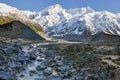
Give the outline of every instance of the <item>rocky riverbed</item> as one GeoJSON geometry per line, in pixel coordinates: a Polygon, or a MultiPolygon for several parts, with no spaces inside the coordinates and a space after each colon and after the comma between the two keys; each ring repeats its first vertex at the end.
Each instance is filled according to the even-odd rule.
{"type": "Polygon", "coordinates": [[[22,45],[19,43],[12,43],[7,44],[3,47],[1,47],[0,52],[0,80],[120,80],[120,55],[118,42],[116,46],[102,45],[103,46],[96,44],[98,45],[87,43],[72,43],[68,42],[70,43],[46,43],[30,44],[22,45]]]}

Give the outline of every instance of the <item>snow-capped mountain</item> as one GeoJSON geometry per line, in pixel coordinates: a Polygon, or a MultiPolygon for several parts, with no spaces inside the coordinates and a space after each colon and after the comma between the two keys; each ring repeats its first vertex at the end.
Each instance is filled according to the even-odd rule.
{"type": "Polygon", "coordinates": [[[42,26],[43,26],[45,30],[47,35],[52,36],[62,36],[68,34],[74,34],[81,35],[86,33],[84,32],[89,32],[89,34],[93,35],[99,33],[99,32],[103,32],[107,34],[120,35],[120,14],[118,13],[119,14],[114,14],[106,11],[96,12],[92,9],[89,7],[80,8],[72,9],[64,9],[58,4],[51,6],[40,12],[38,12],[34,18],[31,18],[36,22],[42,24],[42,26]]]}
{"type": "Polygon", "coordinates": [[[43,26],[43,27],[45,31],[48,36],[62,36],[70,34],[82,35],[83,34],[89,34],[94,35],[100,32],[103,32],[107,34],[118,35],[120,35],[120,13],[116,14],[111,13],[106,11],[97,12],[92,9],[89,7],[80,8],[70,9],[63,9],[61,5],[57,4],[49,7],[39,12],[35,12],[25,11],[19,10],[13,7],[11,7],[7,5],[1,3],[0,6],[0,15],[4,15],[5,16],[10,14],[13,13],[18,16],[15,17],[22,19],[23,21],[27,21],[35,22],[43,26]]]}
{"type": "Polygon", "coordinates": [[[7,4],[0,3],[0,16],[11,17],[16,19],[17,20],[27,21],[31,21],[29,18],[31,14],[35,13],[34,12],[26,11],[18,10],[17,8],[6,5],[7,4]]]}
{"type": "Polygon", "coordinates": [[[82,8],[78,9],[80,8],[74,9],[68,9],[70,10],[63,9],[61,5],[57,4],[52,6],[51,6],[47,8],[46,9],[41,11],[38,13],[35,14],[37,15],[33,18],[31,18],[35,20],[33,21],[39,22],[43,25],[45,29],[49,27],[53,27],[60,24],[64,22],[67,22],[72,19],[76,17],[81,16],[87,13],[94,12],[94,10],[89,7],[82,8]]]}
{"type": "Polygon", "coordinates": [[[17,9],[17,8],[6,5],[7,4],[0,3],[0,12],[9,13],[10,12],[15,13],[20,11],[17,9]]]}

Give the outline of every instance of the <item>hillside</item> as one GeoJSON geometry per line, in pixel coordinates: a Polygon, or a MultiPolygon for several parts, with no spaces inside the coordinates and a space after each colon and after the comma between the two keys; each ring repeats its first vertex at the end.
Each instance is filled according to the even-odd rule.
{"type": "MultiPolygon", "coordinates": [[[[23,23],[19,21],[13,21],[0,25],[0,37],[4,37],[14,39],[19,38],[23,38],[33,40],[46,40],[44,38],[39,35],[32,29],[31,28],[30,26],[26,25],[23,23]]],[[[41,29],[41,32],[39,29],[40,32],[44,33],[41,29]]]]}
{"type": "Polygon", "coordinates": [[[47,40],[51,40],[47,38],[45,34],[43,29],[40,24],[30,21],[29,20],[25,21],[21,19],[17,18],[19,19],[15,18],[15,16],[12,16],[12,14],[8,16],[2,16],[1,14],[0,19],[0,36],[4,37],[17,38],[25,38],[33,40],[39,40],[37,39],[42,40],[40,39],[44,40],[42,39],[47,40]],[[15,27],[17,28],[13,31],[11,31],[13,30],[9,31],[6,29],[5,28],[9,28],[11,25],[11,27],[15,27]],[[20,35],[20,36],[17,34],[13,32],[16,32],[20,34],[25,35],[24,37],[20,35]],[[21,33],[20,28],[19,30],[20,27],[24,27],[24,28],[21,29],[22,30],[23,29],[23,33],[21,33]],[[2,30],[3,26],[4,28],[6,30],[2,30]],[[25,26],[26,27],[26,31],[25,32],[25,26]],[[15,25],[15,26],[12,25],[16,24],[15,25]]]}

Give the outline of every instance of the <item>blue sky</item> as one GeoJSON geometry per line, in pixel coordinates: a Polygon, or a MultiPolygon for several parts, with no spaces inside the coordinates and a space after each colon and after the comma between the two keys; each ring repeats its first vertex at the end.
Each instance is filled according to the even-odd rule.
{"type": "Polygon", "coordinates": [[[19,9],[24,10],[36,11],[40,11],[51,5],[58,4],[62,5],[64,9],[65,8],[67,9],[72,8],[79,8],[88,6],[92,8],[97,11],[109,11],[115,13],[120,13],[120,0],[0,0],[1,3],[4,3],[8,5],[13,6],[19,9]]]}

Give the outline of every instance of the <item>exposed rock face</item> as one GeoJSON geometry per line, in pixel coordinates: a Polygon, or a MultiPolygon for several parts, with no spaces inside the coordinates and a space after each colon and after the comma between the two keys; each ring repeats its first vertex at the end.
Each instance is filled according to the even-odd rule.
{"type": "Polygon", "coordinates": [[[0,32],[1,33],[0,36],[6,37],[9,38],[14,38],[12,39],[19,38],[23,38],[33,40],[46,40],[44,38],[39,35],[26,25],[18,21],[12,21],[14,22],[7,23],[0,26],[1,27],[0,32]]]}

